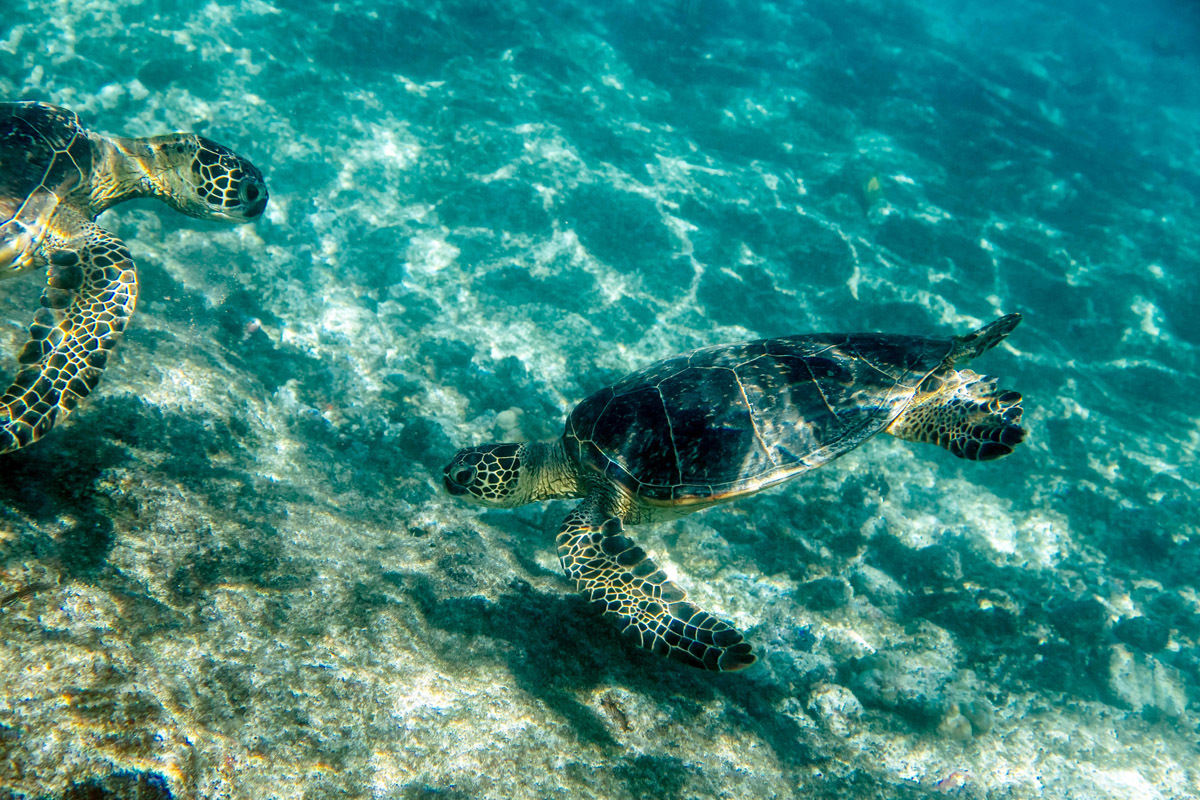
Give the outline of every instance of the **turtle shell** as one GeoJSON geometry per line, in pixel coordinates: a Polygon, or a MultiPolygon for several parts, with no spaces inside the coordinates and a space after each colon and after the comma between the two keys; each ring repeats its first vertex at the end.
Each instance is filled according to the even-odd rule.
{"type": "Polygon", "coordinates": [[[710,503],[758,490],[818,466],[846,452],[885,429],[908,405],[922,380],[947,362],[954,339],[856,333],[800,335],[703,348],[653,364],[584,399],[569,416],[563,438],[566,450],[583,465],[602,472],[648,502],[673,504],[710,503]]]}
{"type": "MultiPolygon", "coordinates": [[[[92,166],[92,146],[75,113],[66,109],[35,102],[0,103],[0,253],[12,252],[18,236],[24,234],[26,241],[39,241],[41,237],[32,228],[44,224],[65,197],[89,179],[92,166]]],[[[17,246],[14,255],[20,255],[25,246],[17,246]]]]}

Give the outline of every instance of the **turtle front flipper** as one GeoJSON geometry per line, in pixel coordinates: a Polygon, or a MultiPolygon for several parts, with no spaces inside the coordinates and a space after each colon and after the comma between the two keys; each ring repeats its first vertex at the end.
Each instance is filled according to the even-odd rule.
{"type": "Polygon", "coordinates": [[[605,519],[595,502],[585,499],[565,520],[556,539],[560,560],[568,576],[574,580],[578,589],[617,623],[623,632],[641,647],[695,667],[719,671],[741,670],[757,660],[741,632],[686,600],[686,593],[665,575],[640,547],[622,533],[622,523],[616,518],[605,519]]]}
{"type": "Polygon", "coordinates": [[[12,451],[38,440],[73,409],[95,388],[109,356],[135,307],[138,281],[130,254],[122,242],[93,223],[83,223],[75,237],[51,254],[48,285],[30,328],[30,337],[18,357],[21,367],[12,384],[0,398],[0,453],[12,451]]]}

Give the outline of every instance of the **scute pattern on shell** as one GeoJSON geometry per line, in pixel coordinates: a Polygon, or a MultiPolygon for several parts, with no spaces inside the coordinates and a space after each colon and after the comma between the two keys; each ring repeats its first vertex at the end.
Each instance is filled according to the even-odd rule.
{"type": "Polygon", "coordinates": [[[568,450],[643,498],[663,502],[720,498],[757,490],[827,462],[883,430],[911,400],[922,380],[945,362],[954,345],[954,339],[872,334],[813,334],[705,348],[656,363],[585,399],[569,417],[563,438],[568,450]]]}
{"type": "Polygon", "coordinates": [[[67,196],[90,179],[92,164],[92,148],[76,115],[69,110],[38,103],[8,103],[0,107],[0,250],[0,269],[21,270],[33,266],[32,253],[46,235],[46,225],[67,196]]]}
{"type": "Polygon", "coordinates": [[[0,157],[5,167],[0,173],[0,192],[7,198],[22,200],[38,188],[52,190],[65,183],[73,187],[85,182],[91,170],[91,150],[77,116],[68,110],[42,104],[10,104],[12,118],[0,127],[0,157]]]}

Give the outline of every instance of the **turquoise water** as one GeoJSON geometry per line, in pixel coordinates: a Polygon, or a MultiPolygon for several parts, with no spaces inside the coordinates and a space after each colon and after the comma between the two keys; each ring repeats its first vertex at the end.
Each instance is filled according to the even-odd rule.
{"type": "MultiPolygon", "coordinates": [[[[98,220],[130,244],[142,285],[137,312],[96,393],[48,437],[0,462],[0,797],[810,797],[1183,798],[1200,796],[1196,742],[1200,623],[1196,512],[1200,335],[1198,14],[1189,4],[891,2],[507,4],[94,2],[5,5],[0,21],[0,97],[64,104],[94,130],[134,136],[190,129],[236,149],[263,169],[272,197],[263,220],[239,228],[190,220],[148,200],[119,205],[98,220]],[[444,494],[440,469],[458,447],[499,439],[551,439],[574,404],[624,374],[690,347],[791,333],[863,330],[950,336],[1016,310],[1026,317],[1006,343],[972,365],[1024,394],[1029,439],[1009,458],[983,465],[885,437],[764,495],[630,532],[700,604],[744,630],[762,657],[748,672],[711,676],[628,646],[561,574],[552,542],[567,503],[485,512],[444,494]]],[[[37,275],[0,284],[0,368],[8,379],[41,289],[37,275]]]]}

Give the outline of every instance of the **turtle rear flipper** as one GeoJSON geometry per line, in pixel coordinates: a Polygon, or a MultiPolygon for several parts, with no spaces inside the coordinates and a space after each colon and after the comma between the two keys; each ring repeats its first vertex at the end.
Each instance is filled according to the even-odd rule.
{"type": "Polygon", "coordinates": [[[30,336],[18,358],[22,365],[11,385],[0,397],[0,454],[15,450],[41,438],[95,388],[111,351],[123,331],[136,302],[137,282],[130,254],[122,242],[91,222],[80,225],[80,236],[68,243],[72,249],[58,251],[51,259],[48,286],[30,329],[30,336]]]}
{"type": "Polygon", "coordinates": [[[686,600],[686,592],[670,580],[632,539],[621,534],[622,524],[617,518],[605,519],[594,502],[585,499],[564,521],[556,540],[562,565],[579,590],[616,622],[623,632],[641,647],[692,666],[717,671],[741,670],[757,660],[741,632],[686,600]]]}
{"type": "Polygon", "coordinates": [[[988,461],[1007,455],[1025,438],[1026,430],[1019,425],[1022,414],[1021,395],[1014,391],[997,389],[995,379],[983,377],[968,369],[944,374],[936,374],[928,377],[920,392],[909,407],[886,429],[893,435],[904,440],[936,444],[945,448],[958,457],[978,461],[988,461]]]}
{"type": "Polygon", "coordinates": [[[1013,313],[1002,317],[968,334],[955,337],[953,350],[949,356],[950,364],[965,362],[974,358],[997,345],[1020,323],[1022,316],[1018,313],[1013,313]]]}

